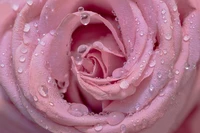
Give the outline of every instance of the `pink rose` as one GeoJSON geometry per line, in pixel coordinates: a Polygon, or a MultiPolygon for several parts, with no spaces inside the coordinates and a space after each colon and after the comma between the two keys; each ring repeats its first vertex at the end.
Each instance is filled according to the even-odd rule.
{"type": "Polygon", "coordinates": [[[199,10],[200,2],[193,0],[98,0],[100,1],[85,0],[1,0],[0,3],[1,18],[0,23],[0,87],[0,129],[4,133],[11,133],[15,132],[20,133],[46,133],[50,132],[59,133],[171,133],[177,132],[186,133],[197,133],[200,129],[196,125],[200,120],[199,116],[194,111],[199,112],[200,78],[200,12],[199,10]],[[178,129],[182,123],[184,125],[178,129]],[[194,109],[193,113],[189,113],[194,109]],[[184,126],[187,130],[183,130],[184,126]]]}

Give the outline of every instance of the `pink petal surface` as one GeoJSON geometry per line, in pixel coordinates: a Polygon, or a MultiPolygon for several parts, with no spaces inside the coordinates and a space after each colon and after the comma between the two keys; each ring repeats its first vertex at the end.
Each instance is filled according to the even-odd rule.
{"type": "Polygon", "coordinates": [[[83,132],[92,133],[96,132],[105,133],[153,133],[157,132],[168,133],[178,132],[185,133],[197,133],[199,130],[197,124],[199,121],[199,104],[200,87],[199,89],[200,75],[199,65],[200,57],[200,24],[199,26],[200,19],[199,2],[194,0],[177,1],[171,0],[152,0],[148,1],[144,0],[104,0],[100,1],[84,0],[86,1],[76,0],[70,1],[54,0],[27,0],[8,1],[0,0],[1,17],[0,24],[0,100],[0,128],[4,132],[14,132],[6,126],[9,122],[17,132],[46,132],[79,133],[83,132]],[[81,6],[85,7],[85,11],[76,11],[81,6]],[[22,120],[17,124],[16,119],[22,120]],[[82,52],[78,52],[81,48],[82,52]]]}

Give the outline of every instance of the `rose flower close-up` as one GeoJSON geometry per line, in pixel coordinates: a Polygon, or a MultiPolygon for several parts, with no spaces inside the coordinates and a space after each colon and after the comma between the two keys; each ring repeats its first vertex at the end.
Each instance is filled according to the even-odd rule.
{"type": "Polygon", "coordinates": [[[0,133],[200,133],[200,15],[200,0],[0,0],[0,122],[0,133]]]}

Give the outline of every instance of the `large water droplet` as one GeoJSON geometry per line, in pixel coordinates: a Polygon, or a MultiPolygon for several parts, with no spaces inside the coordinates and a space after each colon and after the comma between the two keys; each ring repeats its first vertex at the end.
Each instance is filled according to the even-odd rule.
{"type": "Polygon", "coordinates": [[[48,89],[45,85],[41,85],[38,89],[39,94],[44,97],[47,97],[48,95],[48,89]]]}
{"type": "Polygon", "coordinates": [[[85,105],[77,103],[72,103],[69,108],[68,111],[71,115],[78,117],[85,115],[87,115],[89,111],[87,107],[85,105]]]}
{"type": "Polygon", "coordinates": [[[24,26],[24,30],[22,31],[26,32],[29,32],[30,28],[31,28],[29,24],[25,24],[24,26]]]}
{"type": "Polygon", "coordinates": [[[98,124],[94,126],[94,130],[98,132],[102,130],[103,128],[104,127],[100,124],[98,124]]]}
{"type": "Polygon", "coordinates": [[[83,61],[83,59],[81,55],[82,54],[76,53],[75,52],[74,57],[75,62],[77,65],[81,65],[83,61]]]}
{"type": "Polygon", "coordinates": [[[121,89],[127,89],[129,86],[129,82],[127,80],[123,80],[120,84],[121,85],[119,85],[121,89]]]}
{"type": "Polygon", "coordinates": [[[113,126],[118,124],[122,122],[124,120],[125,116],[123,113],[119,112],[112,112],[112,114],[111,112],[107,118],[107,122],[111,125],[113,126]]]}
{"type": "Polygon", "coordinates": [[[85,12],[83,13],[81,13],[80,20],[83,25],[88,25],[90,21],[90,14],[85,12]]]}
{"type": "Polygon", "coordinates": [[[87,50],[88,46],[83,44],[81,45],[77,48],[77,52],[79,53],[83,53],[87,50]]]}
{"type": "Polygon", "coordinates": [[[119,78],[124,75],[125,71],[123,68],[119,68],[115,69],[112,73],[112,77],[115,78],[119,78]]]}

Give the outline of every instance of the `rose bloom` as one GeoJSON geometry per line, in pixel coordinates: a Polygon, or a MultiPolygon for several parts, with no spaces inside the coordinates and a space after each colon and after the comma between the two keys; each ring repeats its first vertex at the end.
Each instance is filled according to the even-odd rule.
{"type": "Polygon", "coordinates": [[[199,133],[200,111],[200,0],[0,0],[0,118],[0,133],[56,133],[199,133]]]}

